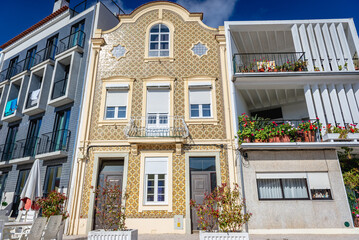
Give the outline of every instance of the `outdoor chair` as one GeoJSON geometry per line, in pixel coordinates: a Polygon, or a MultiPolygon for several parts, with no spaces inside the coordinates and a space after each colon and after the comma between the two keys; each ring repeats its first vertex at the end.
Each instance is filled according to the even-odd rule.
{"type": "Polygon", "coordinates": [[[47,218],[43,217],[40,217],[36,218],[29,232],[26,237],[27,237],[28,240],[41,240],[41,238],[43,234],[43,232],[46,226],[47,220],[47,218]]]}
{"type": "Polygon", "coordinates": [[[62,238],[63,223],[62,219],[62,215],[56,215],[50,217],[46,228],[44,232],[43,239],[45,240],[49,240],[54,239],[61,240],[62,238]]]}
{"type": "MultiPolygon", "coordinates": [[[[21,226],[21,224],[18,225],[20,226],[16,226],[10,227],[10,231],[9,232],[11,236],[10,239],[20,239],[30,231],[31,227],[32,226],[21,226]]],[[[29,222],[33,222],[36,216],[36,212],[31,210],[30,211],[22,210],[23,211],[19,211],[18,215],[15,221],[15,222],[22,223],[29,222]]]]}

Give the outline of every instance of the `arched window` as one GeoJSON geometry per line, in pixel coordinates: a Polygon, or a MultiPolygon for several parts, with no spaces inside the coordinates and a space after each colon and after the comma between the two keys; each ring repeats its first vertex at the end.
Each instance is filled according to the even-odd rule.
{"type": "Polygon", "coordinates": [[[152,27],[150,31],[149,52],[148,56],[151,57],[169,57],[170,51],[169,46],[170,48],[170,31],[168,27],[166,25],[162,24],[157,24],[152,27]]]}

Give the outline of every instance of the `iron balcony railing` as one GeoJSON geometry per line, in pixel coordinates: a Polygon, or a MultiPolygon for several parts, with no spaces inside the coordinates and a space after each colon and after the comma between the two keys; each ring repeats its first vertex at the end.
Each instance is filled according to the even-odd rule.
{"type": "Polygon", "coordinates": [[[292,120],[263,120],[261,119],[257,120],[253,118],[252,119],[239,123],[239,131],[238,135],[241,141],[245,143],[258,142],[321,142],[321,125],[318,119],[312,120],[300,120],[296,119],[292,120]]]}
{"type": "Polygon", "coordinates": [[[42,135],[40,141],[40,142],[37,153],[40,154],[48,153],[58,151],[63,151],[67,152],[68,150],[71,133],[71,131],[65,129],[43,134],[42,135]]]}
{"type": "Polygon", "coordinates": [[[49,59],[54,60],[57,50],[57,46],[55,45],[51,45],[37,52],[36,53],[34,57],[32,58],[33,60],[33,66],[35,66],[49,59]]]}
{"type": "Polygon", "coordinates": [[[64,38],[60,40],[60,45],[59,43],[57,54],[61,53],[73,47],[77,46],[83,48],[84,48],[85,40],[86,36],[84,32],[80,30],[76,32],[75,32],[64,38]]]}
{"type": "Polygon", "coordinates": [[[127,137],[163,137],[184,138],[188,137],[189,133],[186,123],[182,117],[174,116],[169,116],[166,114],[150,114],[145,117],[131,117],[129,124],[125,127],[124,132],[127,137]]]}
{"type": "Polygon", "coordinates": [[[2,151],[2,161],[8,161],[14,159],[22,158],[27,157],[31,157],[35,156],[40,142],[40,138],[36,137],[30,137],[32,138],[28,138],[16,141],[15,143],[3,144],[5,145],[0,146],[0,151],[2,151]]]}
{"type": "Polygon", "coordinates": [[[284,52],[282,53],[237,53],[233,55],[233,60],[234,74],[240,73],[263,72],[277,72],[300,71],[307,71],[307,61],[305,58],[305,52],[284,52]]]}
{"type": "Polygon", "coordinates": [[[59,80],[55,82],[54,83],[52,92],[51,99],[56,99],[65,95],[66,94],[67,80],[68,80],[66,77],[65,79],[59,80]]]}

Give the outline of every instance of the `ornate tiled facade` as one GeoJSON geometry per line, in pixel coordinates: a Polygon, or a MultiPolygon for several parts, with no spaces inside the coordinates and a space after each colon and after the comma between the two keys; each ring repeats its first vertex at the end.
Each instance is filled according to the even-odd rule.
{"type": "Polygon", "coordinates": [[[227,144],[213,142],[209,143],[197,144],[197,141],[215,140],[226,141],[226,134],[223,93],[223,81],[221,77],[220,48],[215,36],[219,34],[218,29],[211,29],[194,20],[190,21],[186,20],[179,14],[164,7],[161,11],[162,20],[172,23],[174,28],[173,39],[173,61],[145,61],[146,32],[149,25],[154,22],[159,20],[159,9],[146,11],[133,22],[124,22],[114,29],[101,35],[105,43],[99,52],[98,60],[97,75],[94,79],[95,83],[93,94],[90,98],[93,104],[91,117],[89,125],[89,138],[85,140],[90,146],[92,141],[103,142],[102,146],[96,147],[95,143],[89,151],[86,160],[80,211],[80,218],[85,219],[89,217],[92,177],[93,177],[95,153],[122,152],[131,152],[131,145],[119,147],[110,146],[104,147],[107,141],[121,141],[121,145],[128,140],[124,133],[125,124],[100,124],[101,108],[103,93],[103,79],[109,79],[118,77],[134,79],[131,91],[132,99],[130,116],[142,116],[144,104],[143,99],[144,79],[158,76],[171,77],[175,79],[173,83],[173,115],[180,116],[185,116],[185,78],[196,76],[203,76],[214,79],[217,114],[217,122],[209,124],[199,122],[188,124],[189,136],[182,145],[181,155],[176,152],[176,143],[146,144],[142,143],[137,145],[137,154],[130,153],[128,160],[128,169],[126,190],[128,194],[126,202],[127,218],[171,218],[175,215],[186,215],[185,156],[185,152],[219,152],[220,160],[221,182],[229,182],[228,156],[227,144]],[[141,152],[146,151],[159,152],[164,151],[172,151],[172,212],[161,210],[145,210],[139,212],[141,152]],[[207,54],[200,57],[194,55],[191,48],[199,42],[205,44],[208,49],[207,54]],[[113,57],[111,51],[118,45],[125,46],[127,52],[125,56],[120,58],[113,57]]]}

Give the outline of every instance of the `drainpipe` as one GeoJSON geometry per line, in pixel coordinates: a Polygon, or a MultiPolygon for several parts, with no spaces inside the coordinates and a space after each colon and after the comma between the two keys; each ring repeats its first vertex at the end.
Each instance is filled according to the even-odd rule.
{"type": "MultiPolygon", "coordinates": [[[[237,152],[239,161],[237,161],[237,170],[239,166],[240,172],[240,174],[238,174],[238,178],[241,178],[237,180],[239,181],[237,182],[241,182],[242,190],[242,195],[243,199],[246,199],[245,194],[244,178],[243,175],[243,168],[242,155],[239,149],[235,152],[237,152]]],[[[248,234],[248,223],[245,223],[245,230],[248,234]]],[[[245,202],[244,209],[244,214],[248,213],[247,212],[246,204],[245,202]]]]}

